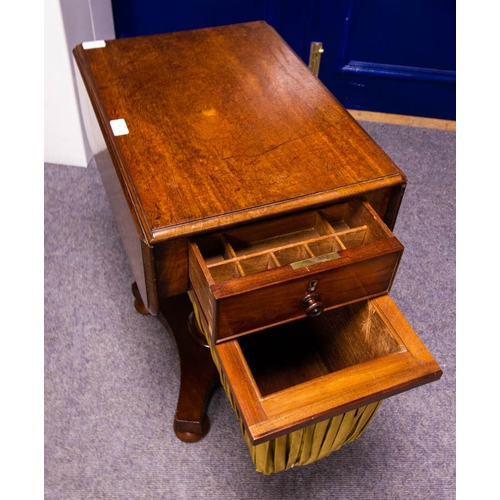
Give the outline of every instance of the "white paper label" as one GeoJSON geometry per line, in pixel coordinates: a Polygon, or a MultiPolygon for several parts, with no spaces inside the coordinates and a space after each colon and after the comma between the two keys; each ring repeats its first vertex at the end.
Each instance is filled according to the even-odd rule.
{"type": "Polygon", "coordinates": [[[102,48],[106,46],[106,44],[104,40],[97,40],[95,41],[87,41],[82,43],[82,45],[83,49],[87,50],[88,49],[102,48]]]}
{"type": "Polygon", "coordinates": [[[110,120],[110,124],[113,132],[115,136],[119,136],[128,134],[129,132],[128,128],[124,119],[118,119],[114,120],[110,120]]]}

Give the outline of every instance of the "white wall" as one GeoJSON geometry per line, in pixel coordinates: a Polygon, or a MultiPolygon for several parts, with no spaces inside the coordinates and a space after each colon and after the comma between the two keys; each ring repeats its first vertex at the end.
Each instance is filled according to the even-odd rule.
{"type": "Polygon", "coordinates": [[[65,165],[86,167],[91,159],[91,153],[86,139],[79,107],[71,51],[78,44],[84,41],[115,38],[111,4],[111,0],[45,0],[44,44],[44,162],[65,165]]]}

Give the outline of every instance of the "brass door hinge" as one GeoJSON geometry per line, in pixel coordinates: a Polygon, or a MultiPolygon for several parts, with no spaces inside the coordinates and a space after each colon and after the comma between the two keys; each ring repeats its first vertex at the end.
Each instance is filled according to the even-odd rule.
{"type": "Polygon", "coordinates": [[[322,44],[322,42],[311,42],[309,62],[308,66],[311,72],[318,78],[319,72],[320,62],[321,56],[324,51],[322,44]]]}

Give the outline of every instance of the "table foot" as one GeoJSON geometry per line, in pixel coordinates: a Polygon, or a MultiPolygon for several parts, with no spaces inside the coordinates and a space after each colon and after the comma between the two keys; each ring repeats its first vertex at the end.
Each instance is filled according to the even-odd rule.
{"type": "Polygon", "coordinates": [[[177,437],[182,441],[189,443],[196,442],[202,439],[208,432],[210,428],[210,418],[205,414],[202,422],[192,422],[180,420],[174,417],[174,431],[177,437]],[[191,432],[186,429],[191,429],[196,432],[191,432]]]}
{"type": "Polygon", "coordinates": [[[145,315],[149,315],[150,314],[148,310],[144,304],[140,295],[136,282],[134,282],[131,287],[132,289],[132,293],[134,297],[134,306],[137,311],[138,312],[145,315]]]}

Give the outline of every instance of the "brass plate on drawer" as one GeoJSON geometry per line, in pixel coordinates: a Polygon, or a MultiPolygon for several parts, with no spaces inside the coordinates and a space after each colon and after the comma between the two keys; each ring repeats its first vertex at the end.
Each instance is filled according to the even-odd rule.
{"type": "Polygon", "coordinates": [[[333,252],[326,254],[322,255],[312,258],[310,258],[295,262],[290,264],[293,269],[298,269],[319,263],[334,260],[340,258],[339,252],[333,252]]]}

